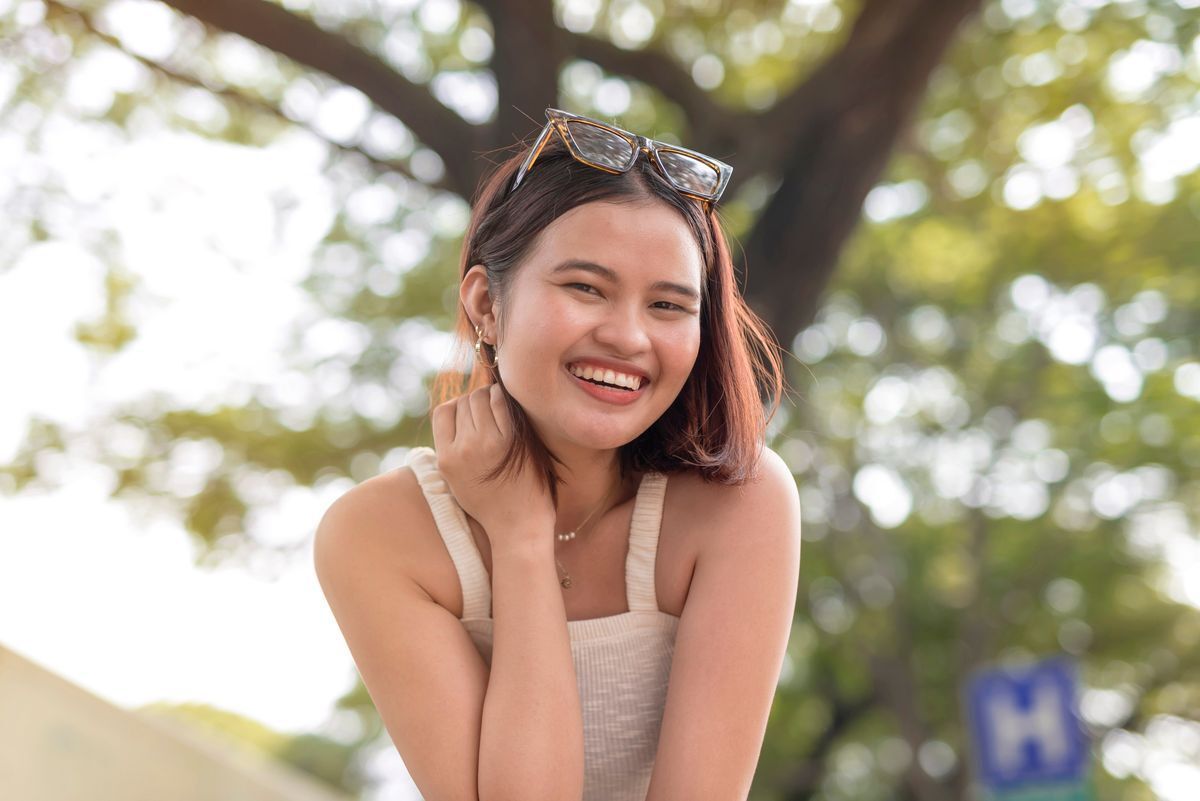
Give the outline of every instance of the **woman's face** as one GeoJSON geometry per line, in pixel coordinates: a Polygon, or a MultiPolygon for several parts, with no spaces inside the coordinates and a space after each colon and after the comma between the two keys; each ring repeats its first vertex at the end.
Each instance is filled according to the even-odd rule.
{"type": "Polygon", "coordinates": [[[676,210],[659,201],[621,204],[598,201],[576,207],[547,226],[514,277],[503,304],[499,346],[499,370],[506,390],[519,402],[548,448],[563,455],[577,449],[612,449],[628,443],[650,427],[675,400],[695,364],[700,342],[700,293],[703,257],[689,226],[676,210]],[[598,387],[595,380],[639,385],[636,390],[598,387]],[[575,374],[592,368],[592,382],[575,374]],[[594,371],[612,368],[614,375],[594,371]]]}

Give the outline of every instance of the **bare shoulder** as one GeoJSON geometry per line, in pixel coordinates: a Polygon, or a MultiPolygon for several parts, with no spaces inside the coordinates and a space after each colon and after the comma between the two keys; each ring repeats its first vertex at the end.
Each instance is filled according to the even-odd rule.
{"type": "Polygon", "coordinates": [[[325,512],[318,526],[314,543],[314,559],[319,567],[350,571],[360,570],[367,566],[416,579],[411,572],[424,531],[434,524],[431,511],[424,501],[419,483],[412,469],[406,466],[370,478],[349,489],[335,500],[325,512]]]}
{"type": "Polygon", "coordinates": [[[755,477],[743,484],[725,485],[706,482],[696,473],[672,474],[666,507],[688,530],[697,533],[702,551],[735,547],[741,548],[753,541],[769,548],[800,548],[800,503],[795,479],[784,459],[771,449],[764,447],[761,451],[755,477]]]}
{"type": "Polygon", "coordinates": [[[430,514],[411,469],[403,468],[372,478],[348,490],[330,505],[318,525],[314,548],[316,575],[367,691],[415,784],[424,798],[477,799],[479,738],[489,670],[481,654],[457,618],[429,596],[410,573],[412,545],[424,534],[420,514],[430,514]]]}
{"type": "Polygon", "coordinates": [[[682,482],[694,496],[694,527],[702,544],[679,625],[657,751],[646,801],[686,798],[746,798],[755,773],[794,618],[798,588],[800,536],[799,502],[795,481],[783,459],[766,448],[760,454],[756,475],[744,484],[728,486],[682,482]]]}

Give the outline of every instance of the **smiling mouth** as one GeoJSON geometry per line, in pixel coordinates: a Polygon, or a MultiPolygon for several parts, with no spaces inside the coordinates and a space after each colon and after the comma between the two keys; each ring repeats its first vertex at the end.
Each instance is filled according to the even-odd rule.
{"type": "Polygon", "coordinates": [[[615,371],[607,371],[595,369],[587,366],[582,367],[569,363],[566,368],[571,375],[581,380],[603,388],[628,392],[636,392],[648,386],[649,380],[640,376],[616,373],[615,371]],[[605,372],[614,374],[611,380],[604,380],[608,377],[605,372]],[[629,386],[632,382],[635,386],[629,386]]]}

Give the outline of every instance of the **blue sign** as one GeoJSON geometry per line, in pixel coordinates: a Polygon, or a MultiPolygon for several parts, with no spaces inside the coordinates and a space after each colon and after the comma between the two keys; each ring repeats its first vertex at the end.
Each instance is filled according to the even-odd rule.
{"type": "Polygon", "coordinates": [[[986,669],[974,673],[967,683],[966,704],[979,780],[989,792],[1005,792],[1062,783],[1081,784],[1088,778],[1089,760],[1088,737],[1077,712],[1078,681],[1075,664],[1064,656],[1024,666],[986,669]]]}

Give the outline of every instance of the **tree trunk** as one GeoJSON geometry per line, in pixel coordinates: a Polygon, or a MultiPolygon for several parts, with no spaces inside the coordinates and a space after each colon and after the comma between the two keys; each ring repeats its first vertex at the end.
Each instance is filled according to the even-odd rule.
{"type": "Polygon", "coordinates": [[[873,0],[867,3],[844,47],[817,70],[795,93],[764,114],[769,121],[760,129],[784,133],[790,141],[774,171],[782,180],[745,244],[746,296],[782,339],[788,339],[811,322],[824,289],[836,267],[839,252],[857,223],[866,194],[879,181],[895,142],[913,116],[929,78],[963,20],[978,6],[980,0],[873,0]]]}

